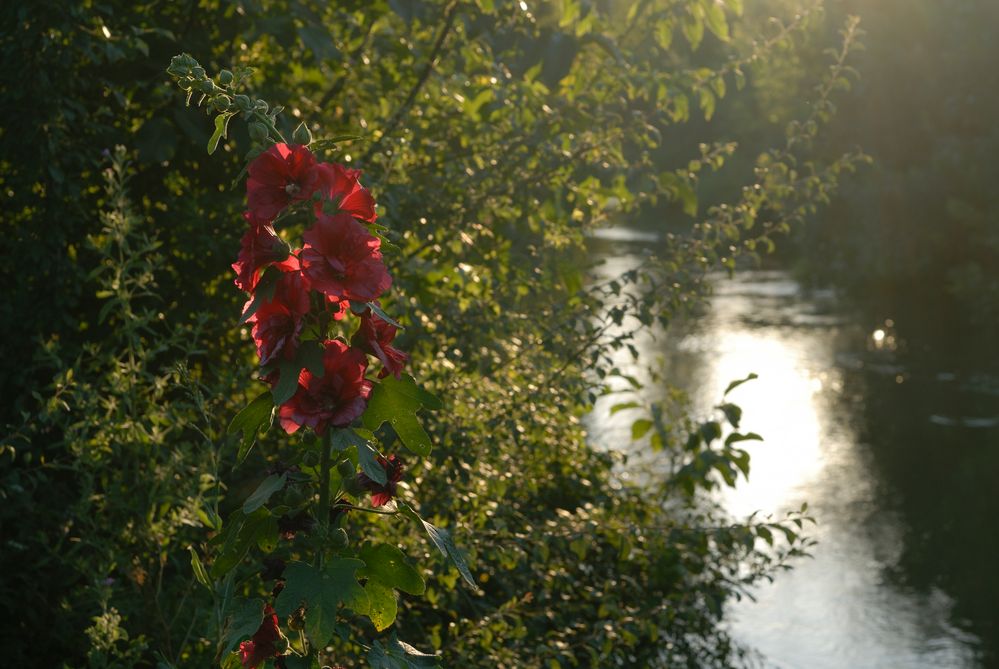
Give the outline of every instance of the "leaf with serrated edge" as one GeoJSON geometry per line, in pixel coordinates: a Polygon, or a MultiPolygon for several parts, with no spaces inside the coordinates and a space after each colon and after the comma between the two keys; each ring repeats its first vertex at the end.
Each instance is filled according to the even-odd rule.
{"type": "Polygon", "coordinates": [[[348,607],[359,613],[366,613],[369,607],[368,595],[356,580],[355,571],[365,564],[360,560],[349,558],[337,558],[328,562],[321,571],[306,563],[294,562],[288,564],[284,572],[285,586],[275,601],[275,609],[280,619],[285,619],[300,606],[306,606],[306,630],[316,645],[323,648],[335,632],[337,611],[341,605],[348,607]]]}
{"type": "Polygon", "coordinates": [[[425,591],[425,584],[417,569],[406,562],[406,556],[399,548],[386,544],[373,545],[365,544],[360,551],[359,558],[365,562],[365,567],[358,572],[358,577],[376,580],[385,585],[395,588],[413,595],[422,595],[425,591]]]}
{"type": "Polygon", "coordinates": [[[253,635],[259,627],[263,619],[264,602],[260,599],[250,599],[236,598],[231,604],[226,622],[224,648],[225,653],[233,650],[238,642],[245,638],[253,635]]]}
{"type": "Polygon", "coordinates": [[[440,400],[434,395],[419,387],[411,375],[403,375],[399,380],[390,375],[384,379],[374,388],[362,419],[368,429],[375,430],[385,422],[389,422],[407,448],[418,455],[425,457],[430,454],[431,446],[430,439],[417,418],[416,412],[421,408],[437,409],[441,408],[440,400]]]}

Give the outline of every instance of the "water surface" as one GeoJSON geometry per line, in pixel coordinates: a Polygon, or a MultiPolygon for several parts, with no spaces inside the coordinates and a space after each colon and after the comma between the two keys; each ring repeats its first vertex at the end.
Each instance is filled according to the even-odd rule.
{"type": "MultiPolygon", "coordinates": [[[[918,361],[905,354],[906,341],[889,317],[870,322],[849,313],[830,291],[806,292],[783,271],[752,271],[714,278],[715,292],[703,314],[662,332],[644,334],[637,343],[645,362],[661,356],[666,383],[687,391],[694,415],[708,416],[729,382],[755,372],[760,378],[733,391],[729,398],[744,409],[743,429],[761,434],[766,441],[747,446],[752,456],[750,480],[720,494],[724,509],[740,519],[754,512],[781,514],[806,502],[819,523],[809,534],[818,541],[811,558],[797,562],[794,570],[755,591],[757,601],[734,602],[725,612],[734,637],[763,654],[765,666],[808,669],[870,667],[952,668],[993,666],[999,589],[999,562],[996,531],[999,496],[991,480],[999,471],[999,392],[989,376],[954,368],[942,358],[918,361]]],[[[613,397],[602,399],[589,419],[592,438],[599,446],[630,450],[629,467],[637,477],[655,469],[656,457],[629,444],[629,413],[608,414],[613,397]]],[[[631,242],[619,235],[596,244],[600,277],[613,277],[638,264],[644,239],[631,242]]],[[[619,365],[650,381],[625,350],[618,360],[619,365]]],[[[654,398],[664,393],[662,381],[643,390],[654,398]]]]}

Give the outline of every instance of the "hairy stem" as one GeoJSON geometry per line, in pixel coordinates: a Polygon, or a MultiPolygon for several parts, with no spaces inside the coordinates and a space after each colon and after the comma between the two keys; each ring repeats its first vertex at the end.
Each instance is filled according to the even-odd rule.
{"type": "Polygon", "coordinates": [[[321,543],[317,549],[316,560],[316,568],[322,568],[324,550],[329,528],[329,501],[330,491],[331,445],[325,437],[322,441],[320,467],[319,518],[321,543]]]}

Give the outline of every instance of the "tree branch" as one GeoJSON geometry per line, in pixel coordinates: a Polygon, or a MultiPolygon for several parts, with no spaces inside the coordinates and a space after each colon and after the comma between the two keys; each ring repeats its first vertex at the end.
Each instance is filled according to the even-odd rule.
{"type": "Polygon", "coordinates": [[[388,121],[381,135],[372,144],[360,160],[360,164],[365,164],[380,146],[383,140],[394,132],[409,111],[421,89],[426,83],[437,64],[445,41],[453,26],[457,11],[458,5],[456,0],[448,6],[445,21],[435,41],[429,58],[416,82],[410,90],[405,100],[388,121]]]}

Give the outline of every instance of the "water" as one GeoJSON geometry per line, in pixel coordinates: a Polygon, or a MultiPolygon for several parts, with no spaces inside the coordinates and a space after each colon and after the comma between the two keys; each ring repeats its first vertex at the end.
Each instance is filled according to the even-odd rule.
{"type": "MultiPolygon", "coordinates": [[[[906,340],[888,321],[865,322],[845,312],[831,292],[806,293],[784,272],[748,271],[731,280],[719,275],[706,313],[665,333],[644,334],[636,344],[647,362],[661,355],[667,383],[687,391],[695,415],[708,415],[729,382],[755,371],[760,378],[731,392],[730,399],[744,408],[743,429],[760,433],[766,441],[748,446],[752,459],[750,479],[721,494],[721,503],[736,518],[758,511],[778,514],[807,502],[818,523],[809,534],[819,542],[810,558],[755,592],[757,600],[732,603],[725,614],[734,637],[763,654],[765,666],[809,669],[877,667],[952,668],[992,666],[996,660],[996,629],[999,604],[999,500],[993,480],[999,471],[999,391],[993,378],[958,369],[941,359],[917,360],[905,354],[906,340]]],[[[593,441],[607,448],[623,448],[633,416],[623,411],[611,417],[607,409],[619,399],[605,398],[596,407],[588,422],[593,441]]],[[[639,245],[618,236],[594,244],[604,261],[598,275],[609,278],[637,265],[639,245]]],[[[654,469],[655,457],[635,451],[629,461],[636,477],[654,469]]],[[[649,378],[624,351],[617,362],[648,382],[649,378]]],[[[642,391],[661,396],[661,382],[642,391]]]]}

